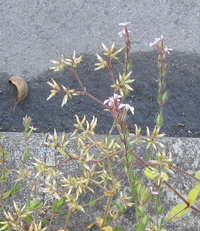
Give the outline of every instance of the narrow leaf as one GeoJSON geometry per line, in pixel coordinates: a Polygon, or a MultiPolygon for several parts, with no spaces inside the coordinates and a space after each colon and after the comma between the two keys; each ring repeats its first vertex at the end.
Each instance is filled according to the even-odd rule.
{"type": "Polygon", "coordinates": [[[118,227],[120,226],[116,226],[114,229],[114,231],[124,231],[118,227]]]}
{"type": "Polygon", "coordinates": [[[188,195],[188,201],[191,207],[192,203],[193,204],[197,197],[199,192],[196,188],[195,188],[191,190],[188,195]]]}
{"type": "Polygon", "coordinates": [[[170,217],[174,217],[172,216],[176,215],[174,218],[174,219],[179,218],[183,216],[188,212],[189,208],[188,209],[186,204],[180,204],[176,206],[175,206],[170,213],[170,217]],[[177,215],[175,214],[180,213],[177,215]],[[183,212],[180,212],[181,211],[183,212]]]}

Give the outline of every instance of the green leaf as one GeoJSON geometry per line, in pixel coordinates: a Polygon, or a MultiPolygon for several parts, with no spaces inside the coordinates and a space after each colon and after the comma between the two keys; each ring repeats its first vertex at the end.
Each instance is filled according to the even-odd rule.
{"type": "Polygon", "coordinates": [[[52,207],[53,212],[57,212],[65,203],[66,199],[66,197],[64,197],[60,200],[56,199],[53,204],[52,207]]]}
{"type": "Polygon", "coordinates": [[[165,63],[162,71],[162,77],[164,78],[166,74],[166,65],[165,63]]]}
{"type": "Polygon", "coordinates": [[[141,206],[140,204],[139,208],[139,212],[140,210],[141,214],[144,214],[145,209],[145,205],[141,206]]]}
{"type": "Polygon", "coordinates": [[[40,203],[36,197],[31,203],[30,206],[31,211],[32,210],[36,208],[40,205],[40,203]]]}
{"type": "Polygon", "coordinates": [[[114,231],[124,231],[118,227],[120,226],[116,226],[114,229],[114,231]]]}
{"type": "Polygon", "coordinates": [[[169,177],[168,176],[166,172],[161,172],[161,176],[162,176],[161,180],[163,181],[167,181],[169,177]]]}
{"type": "Polygon", "coordinates": [[[108,226],[109,226],[110,217],[108,215],[106,218],[105,224],[108,226]]]}
{"type": "Polygon", "coordinates": [[[139,224],[138,223],[134,225],[134,227],[137,231],[139,228],[139,224]]]}
{"type": "Polygon", "coordinates": [[[11,194],[11,190],[9,191],[4,193],[3,195],[3,199],[4,199],[10,196],[11,194]]]}
{"type": "Polygon", "coordinates": [[[28,225],[31,224],[32,220],[33,220],[31,216],[31,214],[29,214],[29,215],[25,217],[26,222],[28,225]]]}
{"type": "Polygon", "coordinates": [[[149,220],[149,216],[147,215],[145,215],[142,219],[142,230],[145,230],[149,220]]]}
{"type": "Polygon", "coordinates": [[[170,213],[170,217],[174,217],[172,216],[176,215],[174,218],[174,219],[179,218],[183,216],[188,212],[189,208],[188,209],[186,204],[178,204],[180,205],[175,206],[170,213]],[[175,214],[180,213],[177,215],[175,214]],[[183,212],[180,212],[181,211],[183,212]]]}
{"type": "Polygon", "coordinates": [[[160,93],[157,98],[157,102],[160,106],[161,104],[161,98],[160,93]]]}
{"type": "Polygon", "coordinates": [[[103,169],[104,171],[105,169],[105,163],[104,162],[102,163],[103,169]]]}
{"type": "Polygon", "coordinates": [[[42,227],[48,224],[49,222],[47,220],[43,220],[41,224],[42,226],[42,227]]]}
{"type": "Polygon", "coordinates": [[[163,91],[166,87],[166,83],[164,81],[160,82],[162,81],[159,81],[159,91],[163,91]]]}
{"type": "Polygon", "coordinates": [[[129,94],[129,90],[127,88],[125,89],[124,90],[124,98],[129,94]]]}
{"type": "Polygon", "coordinates": [[[131,70],[131,62],[129,61],[127,65],[127,69],[128,71],[131,70]]]}
{"type": "MultiPolygon", "coordinates": [[[[11,231],[11,230],[8,226],[6,229],[2,229],[5,231],[11,231]]],[[[1,228],[6,224],[0,224],[0,228],[1,228]]],[[[1,222],[5,221],[5,220],[1,218],[0,221],[1,222]]]]}
{"type": "Polygon", "coordinates": [[[26,137],[30,138],[32,136],[33,130],[34,129],[30,129],[29,133],[28,131],[28,136],[26,137]]]}
{"type": "Polygon", "coordinates": [[[160,228],[164,225],[165,219],[165,218],[164,216],[161,220],[160,224],[160,228]]]}
{"type": "Polygon", "coordinates": [[[197,197],[199,192],[196,188],[195,188],[191,190],[188,195],[188,201],[191,207],[192,203],[193,204],[197,197]]]}
{"type": "Polygon", "coordinates": [[[171,221],[176,222],[176,220],[171,218],[172,217],[165,217],[166,220],[173,220],[171,221]]]}
{"type": "Polygon", "coordinates": [[[162,195],[163,191],[163,187],[160,187],[158,191],[158,194],[156,200],[157,205],[158,204],[162,195]]]}
{"type": "Polygon", "coordinates": [[[89,202],[89,205],[93,206],[94,205],[98,202],[96,201],[92,201],[93,199],[93,195],[92,195],[89,202]]]}
{"type": "Polygon", "coordinates": [[[61,214],[65,214],[68,213],[61,210],[58,212],[61,214]]]}
{"type": "Polygon", "coordinates": [[[199,179],[200,179],[200,170],[196,172],[195,177],[199,179]]]}
{"type": "Polygon", "coordinates": [[[12,188],[11,193],[11,195],[14,195],[20,190],[21,186],[17,187],[19,188],[12,188]]]}
{"type": "Polygon", "coordinates": [[[86,178],[84,171],[81,171],[82,176],[85,178],[86,178]]]}
{"type": "Polygon", "coordinates": [[[89,204],[92,206],[96,204],[97,202],[98,201],[93,201],[89,204]]]}
{"type": "Polygon", "coordinates": [[[2,173],[2,176],[0,178],[0,183],[1,183],[5,182],[10,172],[10,171],[6,169],[3,171],[5,171],[3,175],[2,173]]]}
{"type": "Polygon", "coordinates": [[[155,176],[152,174],[152,170],[148,168],[146,168],[144,174],[145,172],[145,174],[148,178],[153,180],[154,178],[155,180],[155,176]]]}
{"type": "Polygon", "coordinates": [[[164,105],[166,102],[168,98],[168,92],[166,91],[162,96],[162,104],[164,105]]]}
{"type": "Polygon", "coordinates": [[[23,160],[23,162],[27,162],[26,161],[29,156],[29,150],[28,148],[25,152],[23,160]]]}
{"type": "Polygon", "coordinates": [[[158,114],[156,121],[156,125],[161,128],[163,125],[163,118],[161,114],[158,114]]]}
{"type": "Polygon", "coordinates": [[[27,201],[27,206],[29,209],[31,205],[30,204],[30,200],[28,196],[27,201]]]}
{"type": "Polygon", "coordinates": [[[164,205],[162,205],[157,208],[157,212],[160,214],[164,213],[164,209],[165,209],[164,205]]]}
{"type": "Polygon", "coordinates": [[[146,153],[145,154],[147,158],[149,162],[150,158],[151,159],[149,155],[146,153]]]}
{"type": "Polygon", "coordinates": [[[119,213],[123,214],[124,213],[125,213],[127,209],[122,207],[119,209],[119,213]]]}
{"type": "Polygon", "coordinates": [[[196,188],[199,192],[200,190],[200,183],[197,183],[196,186],[196,188]]]}
{"type": "Polygon", "coordinates": [[[114,201],[112,199],[111,203],[116,206],[119,211],[120,206],[114,201]]]}
{"type": "Polygon", "coordinates": [[[134,157],[131,152],[128,156],[128,163],[132,163],[134,159],[134,157]]]}

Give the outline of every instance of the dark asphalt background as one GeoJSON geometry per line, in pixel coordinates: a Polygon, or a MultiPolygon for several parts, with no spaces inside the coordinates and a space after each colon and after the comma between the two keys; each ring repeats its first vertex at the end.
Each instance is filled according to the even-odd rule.
{"type": "MultiPolygon", "coordinates": [[[[157,53],[155,48],[150,48],[148,44],[163,33],[166,45],[175,49],[167,58],[166,63],[168,64],[166,81],[169,98],[164,108],[164,122],[163,131],[169,136],[200,137],[200,119],[199,115],[200,99],[199,89],[200,85],[199,69],[200,65],[200,51],[199,40],[200,34],[199,25],[200,5],[199,1],[169,1],[165,0],[123,1],[116,0],[104,1],[75,0],[71,1],[29,1],[13,1],[9,0],[0,2],[0,89],[2,93],[0,97],[0,127],[2,131],[23,131],[22,118],[26,115],[33,117],[33,125],[38,128],[36,132],[52,132],[54,127],[61,131],[69,132],[73,131],[74,115],[78,114],[81,118],[85,113],[90,121],[93,114],[99,118],[96,133],[107,133],[112,124],[112,119],[108,112],[104,112],[101,107],[86,97],[76,96],[65,107],[61,108],[62,94],[58,95],[49,101],[46,101],[51,89],[47,82],[54,78],[58,83],[70,88],[79,89],[76,79],[69,73],[65,71],[57,73],[49,70],[50,60],[60,60],[61,54],[65,54],[65,58],[70,58],[76,49],[77,56],[83,54],[83,60],[77,71],[88,92],[103,101],[113,94],[109,86],[111,82],[107,69],[94,72],[94,65],[97,61],[95,53],[102,54],[101,41],[109,47],[115,40],[117,49],[123,45],[123,41],[116,35],[122,28],[118,26],[118,22],[131,21],[129,28],[131,30],[132,44],[131,54],[133,61],[133,73],[132,77],[136,80],[133,84],[134,90],[126,100],[135,107],[135,116],[129,115],[128,123],[132,132],[135,124],[142,126],[144,135],[146,125],[153,129],[158,111],[157,96],[157,81],[158,76],[157,61],[157,53]],[[16,88],[7,82],[12,75],[17,75],[26,79],[29,85],[29,93],[26,99],[18,105],[15,111],[13,111],[14,99],[17,95],[16,88]],[[177,126],[178,122],[185,126],[177,126]]],[[[113,66],[116,78],[123,69],[123,54],[121,54],[118,61],[113,66]]]]}

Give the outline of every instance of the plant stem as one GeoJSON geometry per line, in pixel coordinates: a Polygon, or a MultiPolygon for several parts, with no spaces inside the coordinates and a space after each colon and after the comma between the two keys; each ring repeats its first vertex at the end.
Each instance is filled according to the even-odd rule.
{"type": "Polygon", "coordinates": [[[172,167],[181,172],[189,176],[199,182],[200,182],[200,179],[199,179],[192,175],[181,169],[176,166],[171,165],[171,167],[172,167]]]}
{"type": "Polygon", "coordinates": [[[109,154],[99,145],[95,142],[88,136],[88,139],[94,144],[106,155],[108,163],[111,176],[113,185],[114,188],[115,184],[115,183],[113,174],[111,165],[109,157],[109,154]]]}
{"type": "Polygon", "coordinates": [[[73,210],[69,209],[67,219],[65,224],[64,231],[67,231],[67,228],[69,220],[71,213],[71,211],[73,210]]]}
{"type": "Polygon", "coordinates": [[[109,107],[101,102],[101,101],[96,98],[88,93],[86,90],[86,88],[84,86],[77,73],[76,70],[73,71],[68,68],[65,67],[65,69],[69,71],[75,75],[77,80],[78,80],[79,83],[83,91],[83,93],[98,103],[104,107],[108,109],[110,109],[110,107],[109,107]]]}
{"type": "Polygon", "coordinates": [[[112,61],[111,59],[110,64],[108,68],[112,79],[114,86],[116,84],[115,79],[113,75],[112,68],[112,61]]]}
{"type": "Polygon", "coordinates": [[[103,228],[108,214],[109,210],[113,195],[109,196],[109,197],[106,209],[103,220],[101,227],[102,228],[103,228]]]}
{"type": "Polygon", "coordinates": [[[139,221],[138,207],[138,200],[135,200],[134,198],[135,203],[135,207],[136,217],[136,223],[140,222],[139,221]]]}
{"type": "Polygon", "coordinates": [[[2,211],[2,210],[8,202],[10,198],[11,197],[8,197],[1,208],[0,209],[0,215],[2,211]]]}
{"type": "MultiPolygon", "coordinates": [[[[182,199],[187,206],[189,206],[189,202],[182,197],[168,182],[164,181],[162,182],[167,185],[178,197],[182,199]]],[[[143,159],[138,156],[134,153],[134,156],[136,156],[136,158],[142,162],[148,167],[148,164],[145,163],[145,161],[143,161],[143,159]]],[[[190,206],[190,208],[191,208],[197,212],[200,213],[200,210],[193,206],[190,206]]]]}
{"type": "Polygon", "coordinates": [[[110,191],[105,188],[96,182],[95,180],[89,179],[89,181],[96,185],[106,192],[110,194],[110,191]]]}
{"type": "Polygon", "coordinates": [[[113,121],[113,124],[109,132],[108,137],[108,142],[110,140],[110,136],[111,136],[114,128],[115,128],[116,123],[117,122],[113,121]]]}
{"type": "Polygon", "coordinates": [[[48,227],[46,231],[48,231],[50,229],[53,219],[55,215],[53,214],[49,223],[48,227]]]}
{"type": "MultiPolygon", "coordinates": [[[[2,170],[3,173],[3,178],[5,181],[5,171],[3,171],[4,170],[6,170],[5,165],[5,152],[3,150],[2,144],[0,142],[0,152],[2,152],[3,153],[3,157],[2,161],[3,165],[2,170]]],[[[1,195],[0,204],[0,208],[1,208],[3,197],[4,190],[5,184],[5,182],[2,183],[1,195]]]]}

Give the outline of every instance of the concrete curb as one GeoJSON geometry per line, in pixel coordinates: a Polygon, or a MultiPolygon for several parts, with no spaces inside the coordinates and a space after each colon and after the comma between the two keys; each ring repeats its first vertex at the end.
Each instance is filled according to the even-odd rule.
{"type": "MultiPolygon", "coordinates": [[[[200,158],[200,139],[194,138],[172,138],[166,137],[161,140],[162,143],[166,145],[166,155],[171,151],[178,167],[193,175],[199,170],[200,158]]],[[[11,157],[8,157],[7,168],[11,170],[10,177],[6,185],[7,188],[16,177],[15,169],[18,169],[22,161],[24,149],[24,142],[22,133],[10,133],[4,132],[2,134],[4,138],[2,142],[5,151],[9,153],[11,157]]],[[[34,162],[34,158],[37,158],[51,165],[55,165],[64,159],[56,151],[51,148],[47,148],[44,143],[48,134],[34,134],[29,141],[30,153],[29,163],[34,162]]],[[[102,204],[106,203],[106,200],[101,203],[97,203],[94,207],[88,207],[85,214],[81,212],[77,211],[73,213],[69,228],[70,231],[76,231],[85,229],[89,224],[94,222],[96,217],[101,217],[103,214],[103,209],[102,204]]],[[[199,219],[199,214],[193,211],[191,211],[181,219],[174,223],[167,225],[166,230],[200,230],[199,219]]],[[[176,171],[176,174],[170,178],[169,183],[187,199],[187,194],[194,186],[195,182],[188,177],[176,171]]],[[[133,226],[134,222],[134,212],[132,208],[129,208],[123,216],[119,219],[118,224],[123,231],[129,231],[134,230],[133,226]]],[[[25,204],[27,195],[32,199],[33,197],[33,192],[31,192],[31,186],[26,182],[24,181],[20,183],[23,186],[21,191],[13,197],[21,208],[25,204]]],[[[170,211],[177,204],[182,203],[175,194],[167,189],[164,192],[164,197],[162,201],[166,206],[166,211],[170,211]]],[[[69,163],[69,164],[58,169],[59,174],[66,177],[69,174],[73,175],[75,174],[79,175],[80,171],[79,165],[76,163],[69,163]]],[[[61,215],[56,217],[51,230],[56,231],[64,227],[65,219],[66,221],[66,215],[61,215]]],[[[41,188],[45,187],[44,178],[39,185],[38,189],[39,191],[39,197],[41,201],[47,200],[51,201],[51,196],[45,197],[43,193],[41,193],[41,188]]],[[[142,142],[140,147],[134,146],[135,152],[141,156],[146,152],[145,148],[146,146],[144,142],[142,142]]],[[[127,184],[126,177],[122,177],[121,182],[123,189],[123,193],[129,192],[129,188],[127,184]]],[[[73,140],[68,147],[70,152],[76,152],[77,146],[73,140]]],[[[81,199],[81,204],[86,204],[89,200],[90,196],[86,192],[81,199]]],[[[200,208],[200,202],[197,198],[197,203],[194,204],[195,207],[200,208]]],[[[118,172],[123,171],[122,165],[119,165],[118,172]]],[[[102,140],[103,136],[101,135],[97,135],[98,139],[102,140]]],[[[12,212],[11,208],[10,205],[6,208],[11,212],[12,212]]],[[[98,230],[98,228],[94,226],[91,230],[98,230]]],[[[151,205],[149,205],[147,210],[151,211],[151,205]]],[[[101,195],[102,192],[97,191],[97,195],[101,195]]],[[[137,172],[141,172],[141,168],[138,168],[137,172]]],[[[71,134],[66,134],[67,138],[71,134]]],[[[170,215],[168,213],[164,215],[170,215]]]]}

